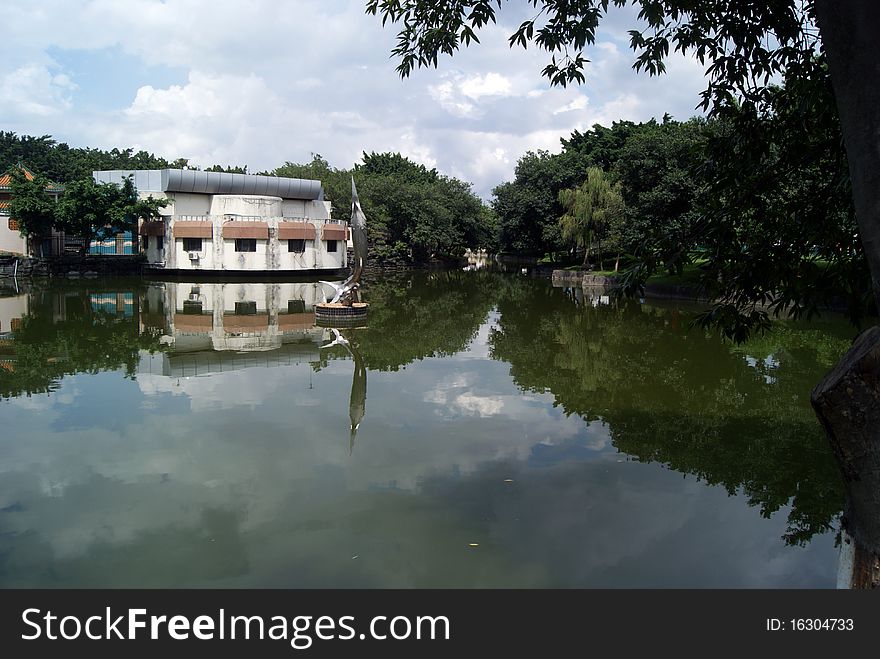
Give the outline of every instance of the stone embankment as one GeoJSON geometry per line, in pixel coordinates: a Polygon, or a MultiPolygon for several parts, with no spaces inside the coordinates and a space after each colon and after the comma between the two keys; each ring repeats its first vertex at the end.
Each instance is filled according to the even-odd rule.
{"type": "MultiPolygon", "coordinates": [[[[553,270],[552,279],[554,285],[558,286],[581,287],[589,289],[598,289],[608,293],[620,287],[620,277],[613,275],[599,275],[584,271],[564,270],[553,270]]],[[[697,288],[687,285],[656,282],[647,282],[644,289],[644,294],[651,297],[706,301],[697,288]]]]}
{"type": "Polygon", "coordinates": [[[141,275],[146,262],[142,255],[116,255],[112,256],[94,255],[65,255],[56,257],[36,258],[9,256],[0,257],[0,277],[30,278],[35,277],[66,277],[70,278],[87,277],[141,275]]]}

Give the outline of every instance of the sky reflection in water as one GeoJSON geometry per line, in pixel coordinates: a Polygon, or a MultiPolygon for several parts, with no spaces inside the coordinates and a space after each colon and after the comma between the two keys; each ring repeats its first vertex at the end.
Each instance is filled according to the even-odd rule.
{"type": "Polygon", "coordinates": [[[1,299],[3,331],[17,312],[24,321],[3,339],[0,457],[0,587],[833,587],[838,564],[833,530],[843,500],[833,461],[808,405],[809,390],[848,344],[850,329],[833,319],[811,327],[786,325],[773,335],[736,348],[689,325],[689,312],[676,303],[592,305],[542,281],[484,273],[414,273],[366,287],[372,309],[368,328],[341,332],[361,354],[366,371],[364,413],[352,445],[350,411],[354,362],[344,346],[321,349],[334,335],[307,322],[316,285],[84,283],[1,299]]]}

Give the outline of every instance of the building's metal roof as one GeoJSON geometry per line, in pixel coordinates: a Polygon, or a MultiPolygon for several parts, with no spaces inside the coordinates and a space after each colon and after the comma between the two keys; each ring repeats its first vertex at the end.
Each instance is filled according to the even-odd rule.
{"type": "Polygon", "coordinates": [[[139,192],[174,192],[212,194],[258,195],[279,197],[283,199],[315,200],[323,202],[323,189],[320,181],[294,178],[174,169],[160,170],[113,170],[92,172],[96,182],[110,182],[120,184],[125,177],[133,176],[135,186],[139,192]]]}

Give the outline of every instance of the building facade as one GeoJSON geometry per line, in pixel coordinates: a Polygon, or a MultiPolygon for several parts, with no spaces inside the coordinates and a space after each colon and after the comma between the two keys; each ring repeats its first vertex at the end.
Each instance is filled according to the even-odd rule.
{"type": "Polygon", "coordinates": [[[347,266],[346,245],[347,225],[331,219],[329,202],[324,200],[323,189],[319,181],[278,177],[182,170],[93,171],[96,182],[121,183],[125,177],[132,176],[139,196],[166,199],[170,203],[161,210],[161,221],[142,223],[139,229],[140,248],[155,269],[168,271],[254,273],[311,272],[338,272],[347,266]]]}

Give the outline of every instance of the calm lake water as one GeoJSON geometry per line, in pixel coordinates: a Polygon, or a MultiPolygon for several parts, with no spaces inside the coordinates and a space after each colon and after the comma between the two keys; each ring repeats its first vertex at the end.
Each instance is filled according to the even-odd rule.
{"type": "Polygon", "coordinates": [[[775,332],[737,347],[691,325],[693,308],[682,302],[589,300],[539,279],[485,272],[413,273],[369,282],[364,295],[371,305],[368,327],[338,331],[314,327],[312,308],[320,283],[155,283],[127,280],[63,282],[0,299],[0,587],[834,587],[838,561],[834,539],[843,497],[836,466],[809,405],[809,392],[846,349],[855,331],[839,319],[780,324],[775,332]]]}

